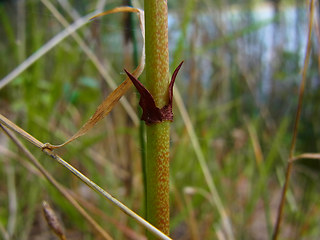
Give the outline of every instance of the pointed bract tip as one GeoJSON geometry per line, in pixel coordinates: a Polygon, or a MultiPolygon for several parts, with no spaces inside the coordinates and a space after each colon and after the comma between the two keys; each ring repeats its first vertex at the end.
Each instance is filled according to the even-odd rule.
{"type": "Polygon", "coordinates": [[[173,74],[168,88],[169,96],[169,101],[165,106],[160,109],[156,106],[155,102],[152,95],[150,93],[143,85],[143,84],[130,73],[125,69],[124,70],[140,94],[140,99],[139,104],[142,108],[143,112],[141,119],[146,122],[147,125],[150,125],[164,121],[173,121],[172,105],[173,91],[173,86],[177,75],[184,61],[182,61],[175,70],[173,74]]]}

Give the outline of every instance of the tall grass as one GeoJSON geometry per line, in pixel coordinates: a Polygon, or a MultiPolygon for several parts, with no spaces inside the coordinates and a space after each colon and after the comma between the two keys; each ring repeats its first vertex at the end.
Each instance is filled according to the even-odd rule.
{"type": "MultiPolygon", "coordinates": [[[[308,7],[305,2],[281,1],[280,8],[271,4],[264,8],[257,1],[249,1],[236,5],[221,1],[190,0],[181,5],[176,1],[169,1],[169,29],[170,73],[182,58],[185,62],[176,85],[191,121],[188,129],[178,101],[174,105],[175,118],[171,126],[170,189],[170,236],[174,239],[227,239],[221,211],[213,198],[209,185],[213,183],[223,206],[223,210],[229,218],[235,239],[270,239],[274,229],[281,191],[285,177],[285,169],[290,153],[290,144],[298,96],[298,89],[305,50],[308,21],[308,7]],[[212,176],[209,183],[199,162],[199,151],[203,156],[206,169],[212,176]],[[261,9],[269,9],[270,13],[265,19],[258,19],[256,15],[264,13],[261,9]],[[190,139],[190,127],[194,130],[194,139],[190,139]],[[194,141],[199,143],[196,152],[194,141]]],[[[58,143],[67,139],[78,130],[112,89],[81,47],[72,37],[67,37],[17,76],[0,90],[0,113],[43,142],[58,143]]],[[[0,239],[20,239],[49,238],[50,232],[42,217],[41,203],[45,199],[55,210],[66,231],[67,239],[98,239],[98,234],[68,202],[42,176],[23,156],[7,137],[0,134],[0,239]]],[[[108,117],[85,136],[57,151],[65,159],[140,215],[144,216],[143,183],[138,127],[124,105],[117,105],[108,117]]],[[[25,0],[25,5],[16,5],[9,1],[0,3],[0,81],[28,57],[34,53],[65,28],[42,2],[25,0]],[[26,26],[20,24],[24,15],[26,26]]],[[[317,160],[301,160],[293,165],[279,237],[286,239],[316,239],[319,235],[319,180],[319,165],[317,160]]],[[[115,239],[137,239],[145,235],[144,230],[132,220],[91,191],[66,171],[34,148],[30,146],[30,151],[85,209],[96,222],[115,239]]],[[[103,65],[104,69],[117,87],[125,77],[123,69],[133,69],[134,65],[126,59],[134,53],[129,43],[126,48],[123,36],[123,14],[102,17],[76,31],[94,55],[103,65]]],[[[308,152],[319,152],[319,93],[318,42],[316,32],[312,37],[311,54],[296,146],[296,154],[308,152]]],[[[51,1],[62,16],[70,23],[96,9],[103,1],[78,2],[70,1],[71,10],[61,3],[51,1]]],[[[131,109],[138,108],[134,89],[125,94],[131,109]]],[[[142,45],[138,24],[126,30],[136,33],[139,51],[142,45]]],[[[120,4],[116,1],[103,4],[103,9],[110,9],[120,4]]],[[[132,1],[139,6],[143,7],[142,1],[132,1]]],[[[145,84],[144,74],[140,79],[145,84]]],[[[315,25],[319,19],[315,14],[315,25]]]]}

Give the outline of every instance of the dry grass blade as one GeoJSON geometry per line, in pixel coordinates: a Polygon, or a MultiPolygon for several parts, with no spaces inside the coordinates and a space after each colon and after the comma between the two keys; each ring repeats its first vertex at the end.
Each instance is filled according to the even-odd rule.
{"type": "Polygon", "coordinates": [[[253,125],[248,122],[247,126],[249,134],[252,144],[255,156],[256,161],[258,166],[260,166],[262,163],[264,159],[263,158],[263,154],[261,148],[261,146],[258,139],[257,133],[253,125]]]}
{"type": "MultiPolygon", "coordinates": [[[[66,37],[74,33],[77,29],[85,24],[88,20],[88,16],[92,19],[101,16],[114,13],[123,12],[134,12],[139,14],[140,26],[144,42],[144,12],[140,9],[128,7],[119,7],[97,15],[93,14],[89,15],[78,20],[52,39],[35,53],[36,54],[31,55],[28,59],[13,71],[10,74],[0,81],[0,89],[16,77],[22,72],[56,45],[60,42],[66,37]]],[[[112,109],[119,101],[122,96],[126,93],[132,84],[127,77],[126,80],[118,87],[100,104],[91,118],[82,126],[80,130],[64,143],[59,145],[53,145],[48,143],[44,146],[50,149],[53,149],[61,147],[73,141],[86,133],[108,114],[112,109]]],[[[143,41],[143,45],[142,52],[140,62],[137,68],[133,71],[133,75],[138,78],[143,71],[145,63],[145,44],[143,41]]],[[[77,40],[84,50],[86,46],[79,36],[75,35],[77,40]]],[[[95,61],[94,61],[99,70],[105,74],[102,67],[95,61]]],[[[37,146],[39,146],[39,142],[32,142],[37,146]]],[[[96,59],[91,56],[93,55],[88,53],[89,56],[94,60],[96,59]]],[[[25,133],[21,128],[20,135],[25,133]]],[[[136,117],[133,117],[133,120],[137,122],[136,117]]],[[[51,6],[49,2],[45,1],[49,6],[51,6]]],[[[31,140],[27,138],[31,135],[25,137],[30,141],[31,140]]]]}
{"type": "MultiPolygon", "coordinates": [[[[81,136],[85,134],[107,115],[109,114],[113,107],[117,104],[120,99],[128,90],[132,85],[132,83],[127,76],[125,81],[118,87],[100,104],[91,118],[81,127],[79,131],[75,134],[68,140],[62,144],[58,145],[52,145],[47,143],[46,148],[50,149],[54,149],[59,148],[73,141],[81,136]]],[[[140,9],[128,7],[119,7],[114,9],[113,9],[97,15],[91,18],[92,19],[109,14],[121,12],[134,12],[139,14],[141,32],[143,37],[144,42],[144,12],[140,9]]],[[[137,78],[140,76],[143,71],[145,63],[145,42],[143,44],[141,58],[138,67],[134,70],[132,74],[137,78]]]]}
{"type": "Polygon", "coordinates": [[[76,198],[77,198],[80,203],[88,210],[93,213],[101,219],[102,221],[110,223],[116,227],[116,228],[122,232],[127,239],[136,240],[147,240],[147,238],[141,233],[136,232],[129,226],[127,224],[120,221],[112,216],[108,216],[105,212],[98,207],[94,205],[94,203],[88,199],[83,198],[74,192],[69,192],[76,198]]]}
{"type": "Polygon", "coordinates": [[[178,90],[176,88],[174,98],[181,114],[193,147],[198,160],[205,179],[210,191],[212,200],[216,206],[221,217],[223,227],[227,235],[230,240],[234,239],[234,237],[230,220],[225,209],[217,191],[217,189],[214,183],[213,178],[210,172],[204,156],[194,129],[190,118],[183,103],[181,96],[178,90]]]}
{"type": "MultiPolygon", "coordinates": [[[[317,12],[317,16],[315,18],[315,29],[316,37],[319,44],[320,42],[320,27],[319,20],[320,16],[319,12],[317,12]]],[[[320,71],[320,48],[318,48],[318,71],[320,71]]],[[[316,1],[316,9],[319,9],[320,5],[319,7],[319,3],[320,2],[316,1]]]]}
{"type": "Polygon", "coordinates": [[[22,144],[20,140],[16,139],[18,138],[10,132],[0,124],[0,126],[2,129],[6,134],[17,146],[24,154],[30,161],[42,174],[64,197],[68,200],[95,230],[99,233],[102,238],[106,240],[110,240],[112,239],[110,235],[88,214],[85,209],[83,209],[75,199],[68,192],[63,186],[58,183],[50,173],[46,171],[46,170],[38,161],[26,147],[22,144]]]}
{"type": "Polygon", "coordinates": [[[45,144],[44,144],[22,129],[16,125],[8,119],[1,114],[0,115],[0,123],[10,129],[17,133],[30,142],[37,147],[42,149],[43,148],[45,147],[45,144]]]}
{"type": "Polygon", "coordinates": [[[62,147],[87,133],[93,127],[108,114],[109,114],[113,107],[117,104],[119,100],[128,90],[132,85],[131,81],[127,78],[124,82],[109,95],[98,107],[93,115],[80,129],[80,130],[64,143],[59,145],[52,145],[48,143],[46,144],[46,148],[50,149],[54,149],[62,147]]]}
{"type": "Polygon", "coordinates": [[[10,240],[10,239],[9,235],[4,227],[0,221],[0,232],[4,240],[10,240]]]}
{"type": "Polygon", "coordinates": [[[289,160],[293,162],[300,159],[311,159],[320,160],[320,153],[305,153],[301,154],[292,158],[292,159],[289,160]]]}
{"type": "Polygon", "coordinates": [[[80,28],[86,24],[92,16],[93,16],[98,12],[94,12],[89,14],[77,20],[50,40],[29,57],[11,72],[5,77],[4,78],[0,80],[0,90],[18,76],[35,62],[67,37],[80,28]]]}
{"type": "Polygon", "coordinates": [[[18,203],[19,198],[17,198],[16,186],[15,177],[15,172],[14,167],[12,164],[8,163],[7,165],[6,163],[7,184],[8,192],[8,196],[9,204],[8,202],[9,213],[7,227],[8,233],[10,237],[14,237],[14,232],[16,228],[18,209],[19,201],[18,203]]]}
{"type": "MultiPolygon", "coordinates": [[[[113,91],[117,86],[116,84],[110,75],[108,71],[110,67],[110,63],[105,59],[103,64],[82,38],[77,32],[70,34],[91,61],[113,91]]],[[[43,4],[47,7],[56,19],[65,27],[69,25],[68,21],[62,16],[53,4],[48,0],[41,0],[43,4]]],[[[120,101],[122,105],[136,126],[139,122],[139,119],[136,113],[127,100],[127,99],[124,98],[120,100],[120,101]]],[[[76,10],[72,8],[73,12],[69,8],[68,11],[73,16],[72,12],[78,14],[76,10]]],[[[140,62],[143,62],[143,59],[141,59],[140,62]]],[[[141,18],[140,21],[141,23],[141,18]]]]}
{"type": "Polygon", "coordinates": [[[293,133],[290,150],[289,160],[287,166],[284,186],[283,186],[281,198],[280,203],[278,210],[277,218],[272,239],[277,240],[278,238],[281,222],[282,221],[285,202],[285,198],[289,183],[292,169],[293,161],[289,161],[293,158],[295,149],[297,135],[300,118],[302,108],[303,98],[306,81],[306,76],[309,63],[309,60],[311,52],[311,47],[312,43],[311,41],[312,31],[314,16],[314,0],[311,0],[309,7],[309,16],[308,37],[307,42],[306,51],[302,73],[302,77],[299,92],[299,97],[297,109],[296,113],[294,126],[293,133]]]}
{"type": "MultiPolygon", "coordinates": [[[[118,7],[104,12],[96,15],[90,18],[90,20],[93,20],[99,17],[114,13],[125,12],[133,12],[141,14],[140,25],[142,22],[144,27],[144,19],[143,12],[144,11],[140,9],[127,6],[122,6],[124,7],[118,7]]],[[[143,29],[143,35],[144,33],[144,28],[143,29]]]]}
{"type": "Polygon", "coordinates": [[[199,230],[200,228],[198,223],[197,222],[196,217],[195,210],[192,204],[192,197],[195,193],[195,190],[190,187],[186,187],[185,189],[184,187],[184,198],[186,203],[186,207],[188,214],[188,219],[190,230],[191,235],[193,240],[197,240],[201,239],[200,237],[199,230]]]}
{"type": "Polygon", "coordinates": [[[71,172],[76,176],[88,186],[96,192],[103,196],[115,206],[131,217],[157,237],[161,239],[167,239],[165,240],[171,239],[166,235],[149,223],[126,206],[94,182],[84,175],[79,171],[51,150],[47,148],[47,144],[45,144],[36,139],[32,136],[11,122],[0,114],[0,123],[6,126],[24,137],[39,148],[45,153],[51,157],[71,172]]]}

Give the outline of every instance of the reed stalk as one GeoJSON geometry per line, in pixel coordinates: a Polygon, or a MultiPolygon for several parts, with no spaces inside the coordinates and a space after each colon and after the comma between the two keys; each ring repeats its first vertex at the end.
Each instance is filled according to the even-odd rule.
{"type": "MultiPolygon", "coordinates": [[[[170,130],[170,121],[164,121],[159,123],[153,124],[146,127],[147,137],[147,160],[146,164],[147,194],[147,220],[165,234],[169,234],[169,152],[170,130]]],[[[168,103],[169,69],[168,33],[168,21],[167,0],[144,0],[145,11],[146,47],[146,85],[154,99],[157,107],[161,108],[168,103]]]]}

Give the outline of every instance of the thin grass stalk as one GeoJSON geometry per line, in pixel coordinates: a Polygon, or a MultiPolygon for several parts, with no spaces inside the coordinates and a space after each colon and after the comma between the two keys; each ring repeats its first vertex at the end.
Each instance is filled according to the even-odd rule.
{"type": "MultiPolygon", "coordinates": [[[[147,202],[147,188],[146,169],[146,163],[147,159],[146,154],[146,140],[145,136],[146,132],[146,128],[145,125],[142,120],[140,120],[139,125],[139,143],[141,150],[140,155],[141,153],[141,155],[142,177],[144,194],[144,206],[146,209],[147,202]]],[[[134,65],[136,66],[139,64],[138,49],[138,44],[137,37],[135,31],[130,31],[130,32],[132,39],[133,49],[133,53],[132,57],[134,65]]],[[[135,24],[135,20],[132,13],[129,13],[130,23],[131,24],[130,29],[134,29],[135,24]]],[[[141,116],[142,112],[142,111],[140,107],[138,107],[139,116],[140,114],[141,116]]],[[[131,0],[128,0],[129,4],[129,6],[133,7],[132,2],[131,0]]],[[[146,210],[145,208],[144,210],[145,218],[146,216],[146,210]]]]}
{"type": "Polygon", "coordinates": [[[15,174],[15,169],[12,163],[8,163],[6,167],[7,181],[8,193],[8,197],[9,203],[8,201],[9,212],[7,228],[8,233],[11,238],[12,236],[13,238],[17,223],[18,202],[16,187],[15,174]]]}
{"type": "MultiPolygon", "coordinates": [[[[320,16],[319,11],[316,15],[315,20],[315,29],[316,37],[319,44],[320,40],[320,31],[319,26],[320,28],[319,22],[319,18],[320,16]]],[[[320,50],[318,47],[318,71],[320,75],[320,50]]],[[[318,0],[315,4],[316,4],[316,9],[319,9],[320,8],[318,0]]]]}
{"type": "Polygon", "coordinates": [[[81,17],[79,14],[72,6],[69,2],[70,1],[64,0],[59,0],[57,1],[66,12],[70,14],[69,15],[74,19],[77,19],[81,17]]]}
{"type": "Polygon", "coordinates": [[[19,61],[23,61],[24,58],[25,60],[26,50],[26,1],[24,0],[19,0],[21,1],[17,1],[17,35],[18,49],[19,47],[18,53],[18,57],[19,61]]]}
{"type": "Polygon", "coordinates": [[[147,238],[139,232],[137,232],[129,225],[128,224],[121,221],[120,222],[118,218],[116,219],[114,215],[110,216],[106,214],[109,214],[103,211],[100,207],[95,205],[90,199],[79,198],[78,194],[74,192],[69,193],[76,198],[85,208],[96,216],[102,221],[106,223],[110,223],[123,233],[124,237],[126,237],[126,239],[137,240],[147,240],[147,238]]]}
{"type": "Polygon", "coordinates": [[[62,195],[64,197],[68,200],[95,230],[103,239],[107,240],[111,240],[112,238],[85,210],[80,205],[69,193],[61,184],[56,181],[54,177],[50,174],[34,156],[22,143],[15,135],[10,132],[0,124],[0,127],[4,132],[16,145],[29,160],[42,174],[62,195]]]}
{"type": "MultiPolygon", "coordinates": [[[[170,122],[165,121],[160,123],[154,124],[146,127],[147,135],[147,160],[146,164],[147,194],[147,220],[154,225],[165,234],[169,235],[169,158],[170,122]]],[[[146,70],[147,86],[155,101],[156,107],[161,108],[168,102],[169,68],[168,33],[168,14],[167,1],[151,0],[144,0],[145,14],[146,38],[146,70]]]]}
{"type": "MultiPolygon", "coordinates": [[[[105,80],[110,87],[110,88],[114,90],[117,86],[113,79],[108,71],[110,67],[108,62],[104,61],[104,63],[102,63],[90,48],[81,37],[77,32],[72,32],[71,36],[77,43],[94,65],[105,80]]],[[[48,0],[41,0],[41,1],[48,9],[59,22],[60,23],[66,28],[68,28],[69,24],[67,20],[62,16],[54,5],[48,0]]],[[[119,100],[123,106],[134,123],[136,125],[138,125],[139,120],[136,114],[125,97],[121,97],[123,98],[119,100]]],[[[95,11],[98,12],[99,10],[95,11]]],[[[76,12],[76,10],[73,11],[76,12]]]]}
{"type": "Polygon", "coordinates": [[[300,119],[302,107],[304,91],[306,82],[306,77],[309,61],[311,51],[311,47],[312,41],[311,43],[312,30],[314,14],[314,0],[311,0],[309,7],[309,17],[308,36],[304,64],[302,74],[302,78],[299,90],[299,97],[295,120],[291,145],[290,149],[289,160],[287,164],[285,179],[285,182],[283,187],[282,192],[280,203],[278,210],[277,218],[272,239],[277,240],[278,238],[280,228],[283,216],[283,212],[284,210],[286,193],[288,188],[291,174],[293,165],[293,161],[290,160],[294,157],[294,154],[297,135],[300,119]]]}
{"type": "Polygon", "coordinates": [[[101,195],[109,201],[115,206],[134,219],[138,223],[147,229],[156,236],[160,239],[171,239],[166,235],[158,229],[145,220],[135,213],[125,205],[121,202],[115,198],[109,193],[103,189],[98,185],[79,171],[47,147],[49,145],[43,143],[31,135],[20,128],[0,114],[0,127],[4,126],[4,127],[8,128],[17,133],[34,145],[39,148],[45,153],[55,160],[64,167],[72,173],[77,177],[89,187],[96,192],[101,195]]]}
{"type": "Polygon", "coordinates": [[[320,153],[305,153],[298,155],[291,159],[291,161],[295,161],[301,159],[308,159],[319,160],[320,158],[320,153]]]}
{"type": "Polygon", "coordinates": [[[0,230],[1,236],[2,236],[4,240],[10,240],[9,234],[7,232],[5,228],[0,221],[0,230]]]}
{"type": "Polygon", "coordinates": [[[0,89],[1,89],[13,80],[40,58],[43,56],[58,44],[64,40],[64,39],[83,26],[88,23],[89,19],[94,16],[99,12],[95,11],[91,13],[90,13],[74,22],[65,29],[59,33],[40,48],[30,56],[23,62],[2,79],[0,81],[0,89]]]}
{"type": "Polygon", "coordinates": [[[189,187],[188,187],[184,189],[184,198],[186,203],[186,207],[188,216],[188,223],[190,230],[191,239],[193,240],[197,240],[201,239],[200,236],[199,232],[198,230],[200,229],[195,216],[196,216],[194,206],[193,208],[192,201],[192,196],[193,196],[195,192],[193,188],[189,187]]]}
{"type": "Polygon", "coordinates": [[[220,197],[213,179],[213,177],[210,172],[203,153],[201,149],[199,141],[196,134],[189,115],[184,104],[183,103],[182,98],[180,92],[176,89],[174,97],[176,103],[186,127],[191,143],[193,147],[203,174],[206,182],[208,186],[210,193],[210,201],[212,201],[216,207],[222,219],[222,225],[225,232],[229,239],[231,240],[235,239],[234,236],[230,219],[220,197]]]}

